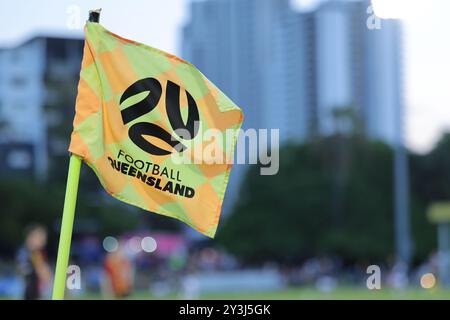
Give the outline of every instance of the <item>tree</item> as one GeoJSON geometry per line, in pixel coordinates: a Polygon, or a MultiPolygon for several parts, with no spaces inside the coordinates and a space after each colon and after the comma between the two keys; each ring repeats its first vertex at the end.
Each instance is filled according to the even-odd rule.
{"type": "MultiPolygon", "coordinates": [[[[241,196],[231,216],[225,221],[218,238],[225,248],[248,261],[260,261],[273,259],[289,261],[312,255],[335,254],[350,260],[363,259],[384,259],[394,252],[393,240],[393,170],[392,165],[393,153],[390,147],[378,142],[369,142],[356,136],[336,136],[321,139],[315,143],[285,146],[280,152],[280,170],[277,176],[260,176],[257,166],[250,168],[242,186],[241,196]],[[341,158],[351,165],[351,170],[342,176],[343,167],[341,158]],[[342,148],[343,144],[352,148],[342,148]]],[[[414,223],[423,223],[425,216],[421,202],[413,196],[413,216],[414,223]]]]}
{"type": "MultiPolygon", "coordinates": [[[[0,213],[0,250],[3,254],[11,257],[24,240],[24,230],[31,224],[36,223],[46,226],[49,232],[49,242],[56,247],[59,232],[61,215],[63,206],[65,188],[63,184],[53,185],[41,183],[21,177],[16,179],[0,179],[0,194],[2,206],[0,213]]],[[[143,216],[134,212],[129,212],[122,203],[117,200],[108,200],[112,197],[104,198],[98,192],[93,195],[80,190],[78,197],[74,233],[94,233],[100,236],[115,235],[132,230],[138,225],[143,216]]]]}

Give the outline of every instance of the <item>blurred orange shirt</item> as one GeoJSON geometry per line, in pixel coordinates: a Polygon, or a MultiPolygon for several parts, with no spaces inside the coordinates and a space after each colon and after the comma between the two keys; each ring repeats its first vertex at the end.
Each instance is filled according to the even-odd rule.
{"type": "Polygon", "coordinates": [[[109,277],[113,291],[116,296],[120,297],[128,295],[131,291],[132,285],[131,281],[132,277],[131,275],[132,269],[131,263],[125,258],[120,255],[115,254],[111,254],[106,257],[105,262],[105,270],[109,277]]]}

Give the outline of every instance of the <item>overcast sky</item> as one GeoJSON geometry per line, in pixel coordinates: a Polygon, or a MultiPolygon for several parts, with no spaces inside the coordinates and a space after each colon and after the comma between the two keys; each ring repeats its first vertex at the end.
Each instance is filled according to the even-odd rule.
{"type": "MultiPolygon", "coordinates": [[[[127,38],[133,39],[170,52],[179,53],[180,28],[189,17],[188,6],[190,0],[16,0],[0,0],[0,46],[16,45],[25,39],[37,34],[54,34],[81,37],[83,24],[89,9],[103,7],[102,23],[106,28],[127,38]]],[[[406,140],[409,147],[417,151],[424,152],[431,148],[444,130],[450,130],[450,26],[447,17],[450,13],[450,0],[376,0],[390,3],[384,8],[404,16],[405,30],[405,101],[407,109],[406,120],[406,140]]],[[[312,7],[318,0],[293,0],[297,7],[312,7]]]]}

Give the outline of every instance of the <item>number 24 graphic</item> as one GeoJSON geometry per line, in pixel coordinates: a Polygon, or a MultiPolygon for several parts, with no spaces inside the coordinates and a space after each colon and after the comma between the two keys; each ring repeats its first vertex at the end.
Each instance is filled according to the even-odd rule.
{"type": "MultiPolygon", "coordinates": [[[[187,130],[188,136],[182,138],[190,140],[194,138],[198,132],[198,128],[199,114],[196,102],[186,89],[186,93],[188,104],[188,117],[186,123],[183,122],[180,106],[180,86],[169,80],[168,79],[166,88],[165,105],[168,118],[173,131],[181,129],[187,130]]],[[[149,91],[148,95],[142,100],[126,108],[121,111],[122,118],[124,125],[152,111],[158,104],[162,95],[162,87],[160,82],[156,79],[151,77],[139,80],[128,87],[122,95],[120,101],[121,105],[129,98],[137,94],[149,91]]],[[[130,138],[138,147],[147,152],[154,155],[167,155],[173,152],[161,148],[149,142],[143,136],[152,136],[161,140],[180,152],[184,151],[186,148],[183,144],[175,139],[172,134],[155,124],[147,122],[137,122],[130,127],[128,132],[130,138]]]]}

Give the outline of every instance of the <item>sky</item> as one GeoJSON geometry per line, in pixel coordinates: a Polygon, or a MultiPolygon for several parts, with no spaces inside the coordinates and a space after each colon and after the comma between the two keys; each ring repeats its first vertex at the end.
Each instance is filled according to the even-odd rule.
{"type": "MultiPolygon", "coordinates": [[[[408,147],[417,152],[423,153],[431,149],[443,132],[450,129],[450,26],[447,17],[450,12],[450,0],[374,0],[376,13],[384,18],[402,18],[405,27],[404,48],[404,100],[406,109],[405,120],[405,140],[408,147]]],[[[0,47],[16,45],[36,34],[49,34],[82,38],[82,28],[89,9],[102,7],[101,23],[108,29],[127,38],[142,42],[172,53],[179,54],[180,34],[182,25],[189,19],[189,0],[13,0],[0,0],[0,47]]],[[[320,0],[291,0],[297,9],[313,8],[320,0]]]]}
{"type": "Polygon", "coordinates": [[[84,24],[90,9],[102,8],[101,22],[107,29],[124,37],[133,39],[170,52],[177,52],[180,38],[180,28],[183,24],[188,13],[189,0],[52,0],[0,0],[0,46],[15,45],[36,34],[44,34],[61,35],[81,38],[84,24]]]}

